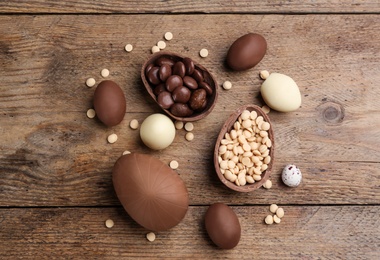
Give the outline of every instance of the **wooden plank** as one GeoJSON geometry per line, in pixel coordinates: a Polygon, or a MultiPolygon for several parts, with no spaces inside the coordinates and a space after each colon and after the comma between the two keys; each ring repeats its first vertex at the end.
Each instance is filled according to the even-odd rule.
{"type": "Polygon", "coordinates": [[[288,0],[282,1],[249,1],[237,0],[233,1],[223,0],[213,0],[209,1],[205,0],[190,1],[180,0],[156,1],[149,1],[145,0],[139,1],[133,1],[129,0],[125,1],[120,0],[104,1],[97,0],[93,1],[86,0],[82,1],[66,1],[62,2],[37,0],[31,1],[23,0],[17,1],[0,1],[0,13],[373,13],[380,12],[380,5],[378,1],[374,0],[361,1],[359,0],[345,1],[333,0],[303,1],[299,0],[295,1],[288,0]]]}
{"type": "Polygon", "coordinates": [[[179,172],[189,189],[191,205],[207,204],[218,198],[228,203],[245,204],[264,204],[269,199],[279,199],[281,203],[331,204],[340,203],[378,204],[380,200],[379,190],[380,126],[380,108],[377,98],[379,94],[380,69],[378,65],[380,45],[379,41],[380,19],[378,15],[339,16],[321,15],[296,16],[276,15],[165,15],[95,16],[89,15],[23,16],[2,15],[0,19],[0,57],[2,83],[0,87],[0,206],[74,206],[119,205],[113,194],[110,176],[113,163],[125,149],[152,154],[167,162],[176,158],[180,163],[179,172]],[[171,147],[161,152],[150,151],[142,145],[137,132],[129,129],[128,122],[135,117],[141,122],[148,114],[160,111],[142,88],[139,76],[141,64],[149,56],[150,49],[169,29],[176,37],[168,43],[167,50],[181,53],[194,58],[212,71],[220,83],[227,79],[234,83],[231,91],[220,90],[218,103],[210,116],[195,124],[195,142],[185,142],[182,130],[171,147]],[[226,190],[215,177],[211,159],[212,150],[219,130],[228,115],[241,105],[250,103],[263,104],[259,96],[260,80],[257,73],[262,69],[284,73],[293,77],[299,85],[303,96],[303,107],[296,112],[287,114],[270,112],[276,136],[276,162],[273,175],[274,188],[269,191],[258,191],[251,194],[238,194],[226,190]],[[111,70],[110,78],[120,83],[126,94],[128,106],[125,120],[118,127],[106,128],[95,120],[86,119],[85,112],[90,107],[93,90],[84,85],[85,79],[93,75],[100,82],[99,71],[105,67],[111,70]],[[247,72],[233,73],[223,66],[225,55],[232,40],[253,29],[267,38],[269,46],[267,55],[257,67],[247,72]],[[305,174],[303,186],[294,190],[284,188],[279,179],[281,168],[288,163],[297,163],[305,174]],[[114,132],[120,136],[118,142],[112,145],[106,143],[107,135],[114,132]],[[210,56],[202,60],[197,54],[202,47],[210,51],[210,56]],[[133,52],[127,53],[122,49],[127,42],[136,46],[133,52]],[[188,30],[190,25],[198,30],[188,30]]]}
{"type": "Polygon", "coordinates": [[[186,259],[192,258],[201,259],[253,259],[272,259],[276,258],[285,259],[377,259],[380,255],[380,243],[378,236],[380,229],[379,215],[380,207],[356,206],[324,207],[284,206],[285,215],[280,224],[266,225],[262,221],[269,212],[269,205],[254,207],[232,207],[240,221],[242,229],[241,239],[237,247],[231,250],[220,250],[212,243],[204,229],[203,220],[207,207],[190,207],[188,213],[180,224],[168,231],[156,233],[156,239],[153,243],[146,240],[145,235],[148,231],[140,227],[120,208],[38,208],[0,209],[1,230],[0,235],[0,255],[2,259],[27,258],[41,259],[48,258],[108,258],[139,258],[144,257],[186,259]],[[112,219],[116,225],[108,230],[104,225],[105,219],[112,219]]]}
{"type": "Polygon", "coordinates": [[[163,152],[153,152],[144,147],[139,140],[137,131],[119,129],[114,132],[119,134],[119,141],[112,145],[106,143],[106,136],[112,132],[106,129],[94,132],[90,125],[85,127],[75,123],[70,131],[66,125],[43,126],[43,130],[31,134],[36,143],[28,143],[14,153],[1,159],[0,200],[0,206],[62,206],[85,205],[89,206],[106,205],[120,205],[114,193],[111,178],[111,172],[114,163],[124,150],[150,154],[167,163],[176,158],[180,165],[177,171],[187,186],[189,193],[191,205],[206,204],[219,201],[237,204],[264,204],[275,199],[280,203],[303,204],[380,204],[379,188],[380,184],[378,163],[364,162],[348,162],[293,160],[303,171],[303,184],[296,189],[285,187],[281,180],[281,169],[290,161],[280,158],[276,159],[271,179],[274,185],[271,190],[260,189],[251,193],[243,194],[228,190],[217,178],[212,161],[212,147],[204,145],[200,130],[194,130],[196,138],[194,142],[188,144],[184,137],[185,131],[180,131],[170,149],[163,152]]]}

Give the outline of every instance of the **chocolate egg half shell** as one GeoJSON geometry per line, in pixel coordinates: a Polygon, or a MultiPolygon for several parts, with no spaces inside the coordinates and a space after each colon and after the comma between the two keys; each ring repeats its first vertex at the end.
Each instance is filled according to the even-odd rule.
{"type": "Polygon", "coordinates": [[[241,192],[250,192],[255,190],[261,187],[269,178],[272,170],[274,159],[275,144],[274,133],[273,129],[272,124],[267,114],[257,105],[250,104],[239,107],[235,112],[231,114],[222,127],[220,131],[215,145],[213,158],[215,170],[221,182],[229,188],[236,191],[241,192]],[[219,149],[221,145],[221,141],[225,138],[226,133],[230,132],[234,128],[234,124],[245,110],[252,111],[256,111],[257,115],[263,117],[264,121],[268,122],[271,126],[268,132],[268,136],[271,141],[271,146],[269,150],[269,156],[272,158],[266,170],[262,172],[261,176],[261,180],[241,186],[239,186],[232,182],[228,180],[222,172],[219,163],[219,149]]]}
{"type": "Polygon", "coordinates": [[[141,71],[141,78],[144,86],[151,97],[163,110],[168,116],[175,120],[186,122],[198,121],[205,117],[212,112],[217,100],[218,94],[218,85],[214,76],[204,67],[191,59],[172,52],[161,51],[154,54],[147,59],[143,65],[141,71]],[[204,89],[206,92],[206,97],[201,92],[192,93],[199,89],[204,89]],[[167,92],[171,93],[172,97],[165,93],[158,97],[161,92],[167,92]],[[171,69],[165,69],[168,65],[171,69]],[[168,77],[169,72],[173,74],[168,77]],[[191,99],[192,107],[189,105],[191,99]],[[182,89],[175,90],[180,87],[182,89]],[[184,91],[184,88],[189,89],[184,91]]]}
{"type": "Polygon", "coordinates": [[[267,43],[264,37],[259,34],[253,33],[249,33],[244,35],[236,40],[230,47],[227,54],[227,63],[229,67],[233,70],[237,71],[241,71],[249,69],[255,66],[262,60],[266,53],[267,47],[267,43]]]}
{"type": "Polygon", "coordinates": [[[123,120],[126,110],[126,100],[123,92],[121,88],[114,82],[110,80],[106,80],[99,83],[94,93],[93,105],[97,116],[105,125],[110,126],[114,126],[118,124],[123,120]]]}
{"type": "Polygon", "coordinates": [[[116,162],[113,169],[113,185],[118,198],[126,211],[136,222],[145,228],[152,231],[162,231],[167,230],[177,225],[184,217],[188,208],[188,193],[185,184],[175,171],[161,161],[149,155],[133,153],[120,157],[116,162]]]}

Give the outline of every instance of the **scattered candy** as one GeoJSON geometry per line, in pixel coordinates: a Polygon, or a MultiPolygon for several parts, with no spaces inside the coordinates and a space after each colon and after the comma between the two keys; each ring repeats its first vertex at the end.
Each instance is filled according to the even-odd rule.
{"type": "Polygon", "coordinates": [[[133,50],[133,45],[131,44],[127,44],[125,47],[125,51],[130,52],[133,50]]]}
{"type": "Polygon", "coordinates": [[[156,237],[154,233],[152,232],[148,233],[146,235],[147,240],[151,242],[153,242],[154,241],[156,237]]]}
{"type": "Polygon", "coordinates": [[[204,58],[208,56],[208,50],[206,49],[201,49],[200,51],[200,55],[203,59],[204,58]]]}
{"type": "Polygon", "coordinates": [[[173,38],[173,34],[170,32],[166,32],[164,36],[164,38],[168,41],[172,40],[173,38]]]}
{"type": "Polygon", "coordinates": [[[232,83],[229,81],[225,81],[222,86],[225,90],[228,90],[232,88],[232,83]]]}
{"type": "Polygon", "coordinates": [[[172,168],[174,170],[178,168],[179,167],[179,163],[175,160],[172,160],[169,164],[170,168],[172,168]]]}
{"type": "Polygon", "coordinates": [[[112,144],[116,142],[118,138],[119,137],[115,134],[112,134],[108,136],[107,141],[112,144]]]}
{"type": "Polygon", "coordinates": [[[104,78],[108,77],[110,73],[108,69],[103,69],[101,72],[101,76],[104,78]]]}
{"type": "Polygon", "coordinates": [[[129,126],[130,124],[130,128],[135,130],[138,129],[139,125],[139,124],[138,120],[134,119],[131,120],[129,126]]]}
{"type": "Polygon", "coordinates": [[[93,118],[96,116],[96,113],[94,109],[88,109],[86,115],[87,113],[87,117],[92,119],[93,118]]]}
{"type": "Polygon", "coordinates": [[[96,83],[95,79],[93,78],[88,78],[86,81],[86,85],[89,87],[93,87],[96,83]]]}
{"type": "Polygon", "coordinates": [[[151,50],[152,54],[160,51],[160,48],[157,46],[153,46],[151,50]]]}
{"type": "Polygon", "coordinates": [[[107,219],[105,222],[105,226],[108,228],[112,228],[114,225],[114,221],[110,219],[107,219]]]}

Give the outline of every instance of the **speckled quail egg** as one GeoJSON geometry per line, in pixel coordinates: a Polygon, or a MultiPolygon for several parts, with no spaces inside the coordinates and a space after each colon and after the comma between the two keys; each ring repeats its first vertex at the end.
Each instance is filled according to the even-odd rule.
{"type": "Polygon", "coordinates": [[[284,183],[286,185],[290,187],[297,187],[301,182],[302,178],[302,174],[299,168],[296,166],[292,164],[286,165],[282,172],[282,180],[284,183]]]}

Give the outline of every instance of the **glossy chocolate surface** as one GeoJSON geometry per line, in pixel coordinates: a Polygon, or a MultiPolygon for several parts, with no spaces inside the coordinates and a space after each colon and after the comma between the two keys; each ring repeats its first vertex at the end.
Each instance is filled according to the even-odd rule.
{"type": "Polygon", "coordinates": [[[188,193],[185,184],[175,171],[161,161],[149,155],[134,153],[120,157],[116,162],[113,169],[113,183],[116,194],[127,213],[139,224],[145,228],[152,231],[163,231],[171,228],[177,225],[184,217],[187,211],[189,202],[188,193]]]}

